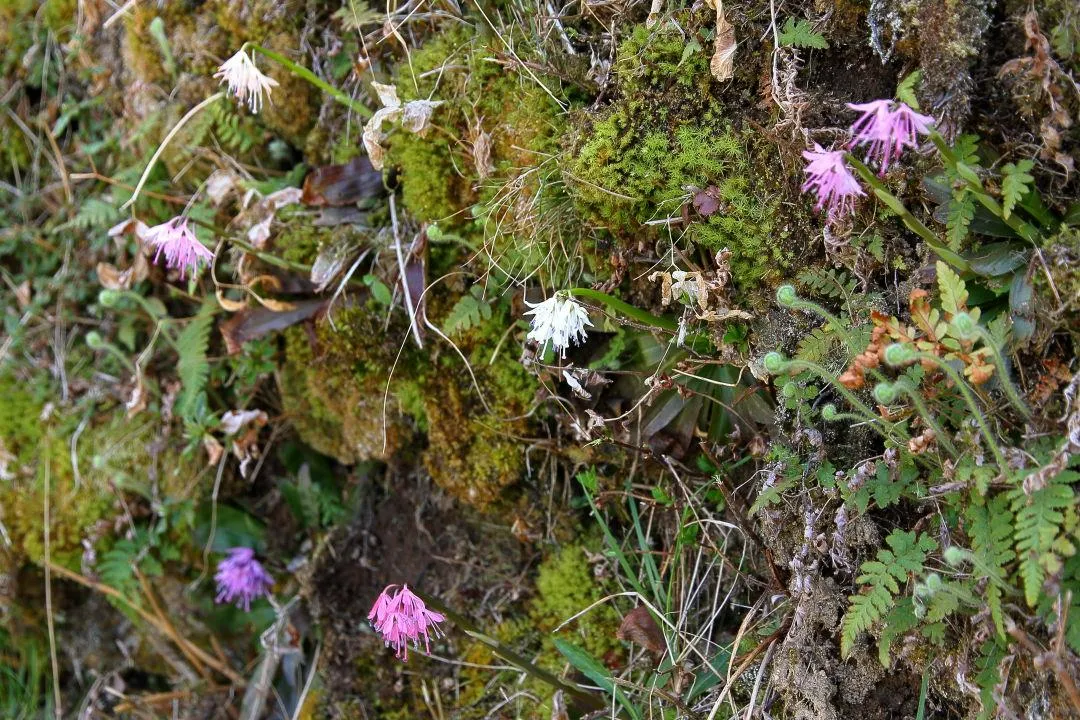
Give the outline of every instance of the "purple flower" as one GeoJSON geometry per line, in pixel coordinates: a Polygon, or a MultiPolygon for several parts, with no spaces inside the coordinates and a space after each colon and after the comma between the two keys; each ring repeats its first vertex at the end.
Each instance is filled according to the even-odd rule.
{"type": "Polygon", "coordinates": [[[424,602],[404,585],[396,593],[390,594],[395,585],[388,585],[377,598],[368,616],[374,628],[383,638],[386,646],[393,646],[396,654],[402,661],[407,661],[407,647],[410,640],[418,650],[420,637],[425,641],[425,652],[430,652],[430,641],[429,632],[440,634],[438,624],[446,619],[442,614],[427,609],[424,602]]]}
{"type": "Polygon", "coordinates": [[[853,136],[852,145],[857,146],[868,145],[867,160],[877,159],[881,174],[885,173],[890,162],[900,156],[905,148],[918,146],[918,136],[928,134],[934,121],[932,117],[919,114],[902,102],[894,103],[890,100],[882,99],[863,104],[848,104],[847,107],[863,114],[850,126],[853,136]]]}
{"type": "Polygon", "coordinates": [[[249,612],[251,601],[268,594],[274,580],[254,557],[254,550],[244,547],[236,547],[228,550],[228,557],[219,562],[215,577],[218,593],[215,601],[219,603],[236,601],[237,606],[249,612]]]}
{"type": "Polygon", "coordinates": [[[808,163],[804,170],[808,178],[801,189],[804,193],[812,189],[817,195],[816,211],[827,207],[827,216],[831,221],[840,214],[853,212],[855,198],[866,195],[845,162],[843,151],[835,150],[827,151],[815,143],[814,150],[801,153],[808,163]]]}
{"type": "Polygon", "coordinates": [[[189,267],[193,272],[197,270],[200,259],[210,262],[214,257],[213,253],[202,244],[188,226],[188,219],[183,216],[177,216],[171,220],[147,230],[146,241],[158,250],[154,258],[155,263],[164,252],[166,266],[171,269],[178,269],[182,281],[189,267]]]}

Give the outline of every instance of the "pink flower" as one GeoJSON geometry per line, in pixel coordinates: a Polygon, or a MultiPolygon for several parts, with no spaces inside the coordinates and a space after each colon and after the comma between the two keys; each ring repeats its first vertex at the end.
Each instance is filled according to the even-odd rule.
{"type": "Polygon", "coordinates": [[[430,652],[430,633],[440,634],[438,624],[446,619],[442,614],[427,609],[424,602],[404,585],[396,593],[390,594],[395,585],[388,585],[377,598],[368,616],[374,628],[383,638],[387,647],[393,646],[396,654],[402,661],[407,661],[407,646],[410,640],[415,648],[419,648],[419,639],[423,637],[426,652],[430,652]]]}
{"type": "Polygon", "coordinates": [[[897,102],[894,110],[892,100],[882,99],[863,104],[848,104],[847,107],[863,114],[851,126],[853,146],[868,145],[867,160],[877,160],[882,174],[886,171],[890,162],[900,156],[905,148],[918,146],[918,136],[928,134],[935,118],[917,113],[903,102],[897,102]]]}
{"type": "Polygon", "coordinates": [[[812,189],[817,195],[816,211],[827,207],[827,215],[830,220],[834,219],[841,213],[854,211],[855,198],[866,195],[845,162],[843,151],[837,150],[827,151],[815,143],[814,150],[801,153],[808,163],[804,170],[808,177],[801,189],[804,193],[812,189]]]}
{"type": "Polygon", "coordinates": [[[166,266],[171,269],[179,269],[181,281],[189,268],[194,272],[198,269],[200,259],[210,262],[214,257],[213,253],[202,244],[188,226],[188,219],[183,216],[177,216],[171,220],[147,230],[146,239],[149,244],[157,249],[153,262],[156,262],[164,252],[166,266]]]}
{"type": "Polygon", "coordinates": [[[249,612],[251,601],[259,597],[268,595],[274,580],[254,557],[254,550],[244,547],[234,547],[228,551],[228,557],[219,562],[215,578],[217,583],[218,593],[215,601],[219,603],[236,601],[237,606],[249,612]]]}

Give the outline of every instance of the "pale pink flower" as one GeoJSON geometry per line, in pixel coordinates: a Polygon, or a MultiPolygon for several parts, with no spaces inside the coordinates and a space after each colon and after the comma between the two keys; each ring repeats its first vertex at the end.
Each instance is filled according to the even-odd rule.
{"type": "Polygon", "coordinates": [[[412,641],[413,647],[419,649],[419,639],[423,638],[425,645],[425,652],[430,652],[430,633],[441,634],[437,624],[446,619],[442,614],[427,609],[424,602],[404,585],[397,591],[391,594],[396,585],[388,585],[377,598],[368,616],[374,628],[383,638],[386,646],[393,647],[397,656],[407,662],[408,643],[412,641]]]}
{"type": "Polygon", "coordinates": [[[251,601],[268,594],[273,584],[273,579],[255,558],[253,549],[245,547],[234,547],[228,551],[228,557],[219,562],[215,576],[218,592],[215,601],[219,603],[236,601],[237,606],[249,612],[251,601]]]}
{"type": "Polygon", "coordinates": [[[185,276],[189,267],[193,273],[197,270],[200,260],[212,261],[214,257],[213,253],[203,245],[188,226],[188,219],[183,216],[177,216],[171,220],[151,228],[146,233],[145,241],[157,250],[154,259],[155,263],[164,254],[166,267],[179,270],[181,281],[185,276]]]}
{"type": "Polygon", "coordinates": [[[855,199],[865,195],[845,161],[843,150],[825,150],[819,145],[815,143],[813,151],[803,151],[803,157],[809,162],[804,170],[808,178],[801,188],[803,192],[812,190],[817,194],[816,210],[827,209],[827,216],[831,221],[840,214],[853,212],[855,199]]]}
{"type": "Polygon", "coordinates": [[[867,160],[877,160],[882,175],[887,170],[889,163],[899,157],[905,148],[917,148],[919,136],[928,134],[935,118],[917,113],[903,102],[894,102],[885,98],[862,104],[848,104],[847,107],[863,114],[850,126],[853,134],[852,146],[868,145],[867,160]]]}
{"type": "Polygon", "coordinates": [[[264,93],[269,96],[272,88],[278,86],[278,82],[260,71],[245,51],[241,49],[218,68],[218,72],[213,76],[228,84],[228,92],[236,96],[241,104],[247,104],[252,113],[257,113],[261,107],[264,93]]]}

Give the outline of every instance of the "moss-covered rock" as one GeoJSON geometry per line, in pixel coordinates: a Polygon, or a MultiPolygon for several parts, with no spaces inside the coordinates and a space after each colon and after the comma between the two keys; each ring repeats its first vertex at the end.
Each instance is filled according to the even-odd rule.
{"type": "Polygon", "coordinates": [[[794,258],[792,250],[799,226],[786,216],[793,211],[781,208],[789,178],[777,161],[777,152],[756,134],[737,125],[738,116],[713,96],[706,54],[688,47],[688,40],[671,26],[650,29],[640,25],[620,44],[615,69],[620,91],[609,106],[579,113],[569,138],[565,172],[575,203],[584,218],[628,244],[670,235],[663,221],[673,217],[675,225],[685,227],[684,239],[713,251],[728,247],[732,252],[731,268],[736,285],[745,291],[778,280],[794,258]],[[687,207],[696,192],[708,190],[720,207],[706,215],[687,207]],[[647,224],[660,221],[662,232],[647,224]]]}

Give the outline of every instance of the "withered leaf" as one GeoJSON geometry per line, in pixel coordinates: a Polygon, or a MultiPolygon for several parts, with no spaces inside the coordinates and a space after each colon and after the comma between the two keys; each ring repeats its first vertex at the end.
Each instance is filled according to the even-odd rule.
{"type": "Polygon", "coordinates": [[[362,200],[380,195],[383,191],[382,174],[373,167],[370,159],[365,156],[360,156],[343,165],[330,165],[317,168],[308,174],[304,181],[301,202],[306,205],[319,207],[324,206],[348,206],[362,200]]]}
{"type": "Polygon", "coordinates": [[[704,217],[708,217],[715,213],[719,210],[721,205],[720,196],[720,190],[715,186],[709,186],[708,188],[699,191],[694,194],[692,200],[693,207],[698,213],[704,217]]]}
{"type": "Polygon", "coordinates": [[[220,330],[226,345],[228,354],[233,355],[240,352],[244,343],[273,331],[280,330],[313,317],[326,308],[328,302],[324,300],[308,300],[295,303],[294,309],[283,312],[277,312],[263,307],[246,309],[236,313],[233,317],[219,325],[220,330]]]}
{"type": "Polygon", "coordinates": [[[617,632],[618,639],[630,642],[644,647],[654,654],[661,655],[667,650],[666,641],[663,634],[648,609],[644,606],[639,606],[627,614],[617,632]]]}
{"type": "Polygon", "coordinates": [[[731,79],[733,75],[733,63],[737,45],[734,28],[726,19],[722,0],[713,0],[717,11],[717,25],[714,40],[714,53],[710,63],[711,72],[717,81],[723,82],[731,79]]]}

